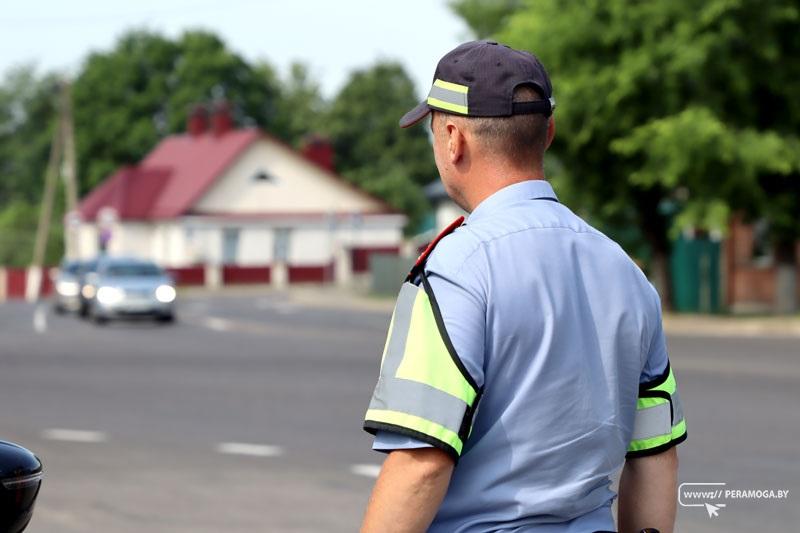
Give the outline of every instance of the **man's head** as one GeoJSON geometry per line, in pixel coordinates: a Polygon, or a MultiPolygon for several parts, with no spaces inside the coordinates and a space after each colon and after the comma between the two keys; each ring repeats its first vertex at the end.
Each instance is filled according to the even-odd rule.
{"type": "Polygon", "coordinates": [[[439,62],[428,98],[404,116],[400,122],[401,127],[409,127],[430,114],[436,163],[448,193],[459,205],[469,210],[492,189],[504,184],[497,180],[509,182],[543,177],[542,165],[543,155],[554,135],[552,86],[544,68],[534,55],[488,41],[477,41],[461,45],[443,57],[439,62]]]}

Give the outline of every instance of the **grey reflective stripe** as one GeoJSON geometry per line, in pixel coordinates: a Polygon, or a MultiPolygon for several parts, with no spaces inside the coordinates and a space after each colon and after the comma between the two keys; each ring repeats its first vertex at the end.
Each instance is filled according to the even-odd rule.
{"type": "Polygon", "coordinates": [[[466,107],[468,103],[467,93],[462,93],[433,85],[429,93],[428,97],[433,98],[452,104],[466,107]]]}
{"type": "Polygon", "coordinates": [[[657,405],[636,411],[632,440],[641,440],[664,435],[670,434],[672,425],[670,418],[670,403],[666,401],[657,405]]]}
{"type": "Polygon", "coordinates": [[[417,294],[420,288],[409,282],[405,282],[402,286],[395,305],[391,337],[387,344],[386,352],[381,370],[381,376],[394,376],[404,356],[406,343],[410,327],[410,321],[414,304],[416,300],[417,294]]]}
{"type": "Polygon", "coordinates": [[[677,389],[671,396],[673,408],[673,418],[672,422],[673,426],[678,424],[684,417],[682,405],[677,389]]]}
{"type": "Polygon", "coordinates": [[[369,406],[370,410],[375,409],[396,411],[415,416],[434,422],[458,434],[467,408],[466,404],[461,400],[451,395],[423,383],[404,379],[381,376],[378,381],[369,406]]]}

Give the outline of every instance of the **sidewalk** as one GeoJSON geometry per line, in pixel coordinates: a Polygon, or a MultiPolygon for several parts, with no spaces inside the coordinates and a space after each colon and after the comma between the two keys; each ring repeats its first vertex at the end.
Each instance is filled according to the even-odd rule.
{"type": "MultiPolygon", "coordinates": [[[[666,313],[663,318],[665,332],[671,335],[725,337],[739,338],[773,336],[778,337],[795,337],[800,338],[800,316],[730,316],[682,314],[666,313]]],[[[800,354],[800,345],[797,350],[800,354]]]]}

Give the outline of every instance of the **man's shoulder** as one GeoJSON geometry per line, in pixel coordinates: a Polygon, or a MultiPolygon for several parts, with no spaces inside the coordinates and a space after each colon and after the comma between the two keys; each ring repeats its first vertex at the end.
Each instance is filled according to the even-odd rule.
{"type": "Polygon", "coordinates": [[[446,273],[454,274],[460,271],[465,263],[472,260],[481,245],[481,238],[465,224],[456,228],[440,240],[427,258],[426,269],[446,273]]]}

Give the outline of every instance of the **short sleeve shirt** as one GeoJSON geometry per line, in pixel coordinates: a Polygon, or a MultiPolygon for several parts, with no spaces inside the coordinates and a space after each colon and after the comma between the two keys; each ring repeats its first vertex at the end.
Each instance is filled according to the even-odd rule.
{"type": "MultiPolygon", "coordinates": [[[[618,245],[560,204],[548,182],[539,180],[512,184],[484,200],[462,225],[438,244],[424,265],[424,278],[457,362],[476,388],[474,404],[466,406],[470,421],[447,494],[431,526],[431,532],[487,532],[492,531],[571,532],[615,529],[610,509],[615,494],[610,489],[610,477],[621,468],[627,455],[659,452],[686,438],[685,422],[669,364],[662,330],[659,297],[641,271],[618,245]]],[[[378,430],[372,448],[383,451],[427,446],[445,447],[416,427],[407,432],[401,423],[378,430]]],[[[425,419],[429,401],[416,407],[405,398],[393,408],[417,419],[425,419]]]]}

